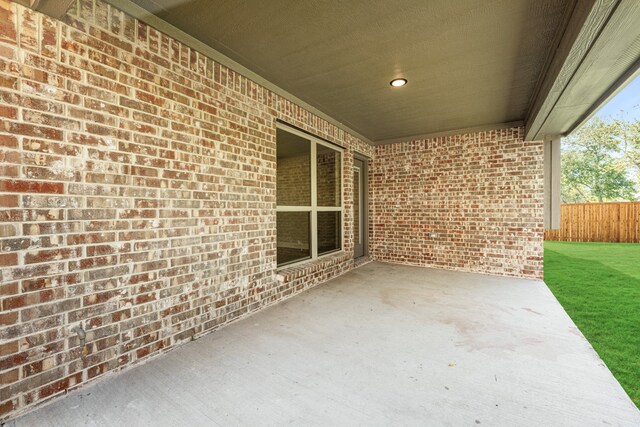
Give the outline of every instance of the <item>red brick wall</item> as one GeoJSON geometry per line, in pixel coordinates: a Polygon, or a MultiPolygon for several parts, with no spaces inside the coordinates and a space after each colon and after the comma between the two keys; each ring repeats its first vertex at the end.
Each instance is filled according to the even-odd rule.
{"type": "Polygon", "coordinates": [[[275,147],[276,119],[283,120],[345,147],[344,166],[346,176],[352,175],[353,149],[371,156],[373,148],[318,117],[176,41],[98,1],[84,0],[60,23],[5,0],[0,0],[0,296],[2,309],[0,329],[0,421],[68,389],[161,352],[352,268],[352,181],[345,180],[344,253],[277,273],[275,238],[275,147]],[[81,323],[88,332],[86,359],[73,328],[81,323]]]}
{"type": "Polygon", "coordinates": [[[543,232],[543,142],[523,142],[524,128],[513,128],[400,143],[377,147],[372,167],[371,206],[373,214],[372,231],[372,254],[376,260],[484,273],[535,278],[542,278],[543,232]]]}

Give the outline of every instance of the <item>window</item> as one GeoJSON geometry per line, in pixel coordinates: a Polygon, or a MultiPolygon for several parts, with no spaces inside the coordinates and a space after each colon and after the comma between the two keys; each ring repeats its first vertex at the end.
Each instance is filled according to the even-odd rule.
{"type": "Polygon", "coordinates": [[[342,150],[336,146],[284,125],[278,125],[277,132],[277,264],[280,266],[318,257],[342,249],[342,217],[343,213],[342,194],[342,150]]]}

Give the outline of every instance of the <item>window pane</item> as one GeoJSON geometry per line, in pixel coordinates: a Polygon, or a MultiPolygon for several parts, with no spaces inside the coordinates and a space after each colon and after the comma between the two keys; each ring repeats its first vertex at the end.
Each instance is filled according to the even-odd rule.
{"type": "Polygon", "coordinates": [[[339,207],[341,200],[341,153],[330,148],[320,144],[316,144],[317,170],[317,205],[325,207],[339,207]]]}
{"type": "Polygon", "coordinates": [[[318,242],[318,254],[321,254],[341,249],[341,212],[317,212],[318,242]]]}
{"type": "Polygon", "coordinates": [[[311,154],[310,141],[281,129],[277,129],[277,206],[311,206],[311,175],[310,160],[311,154]]]}
{"type": "Polygon", "coordinates": [[[277,212],[277,221],[276,225],[277,231],[277,264],[280,265],[289,263],[295,261],[306,259],[311,257],[310,239],[310,212],[277,212]]]}

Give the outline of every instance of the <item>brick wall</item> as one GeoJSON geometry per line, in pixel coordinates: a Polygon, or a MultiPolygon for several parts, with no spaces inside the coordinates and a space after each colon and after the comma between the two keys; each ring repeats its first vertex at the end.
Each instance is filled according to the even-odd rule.
{"type": "Polygon", "coordinates": [[[5,0],[0,0],[0,294],[2,309],[0,316],[0,421],[73,387],[157,354],[352,268],[352,182],[346,179],[343,187],[345,252],[309,264],[276,272],[275,187],[275,142],[277,118],[343,146],[345,176],[352,175],[353,150],[372,156],[371,147],[304,109],[98,0],[81,0],[60,23],[5,0]],[[87,331],[86,358],[73,328],[81,324],[87,331]]]}
{"type": "Polygon", "coordinates": [[[524,128],[506,129],[407,142],[377,147],[372,167],[371,204],[373,215],[371,244],[373,257],[382,261],[502,275],[542,278],[543,232],[543,142],[523,142],[524,128]]]}

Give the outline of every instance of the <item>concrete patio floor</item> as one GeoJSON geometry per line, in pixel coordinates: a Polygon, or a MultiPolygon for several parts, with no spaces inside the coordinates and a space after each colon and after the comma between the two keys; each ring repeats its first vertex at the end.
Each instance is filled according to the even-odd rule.
{"type": "Polygon", "coordinates": [[[640,426],[640,413],[547,288],[542,282],[377,263],[370,263],[320,286],[151,361],[87,387],[8,424],[14,426],[126,425],[130,426],[271,425],[409,425],[588,426],[593,425],[640,426]]]}

